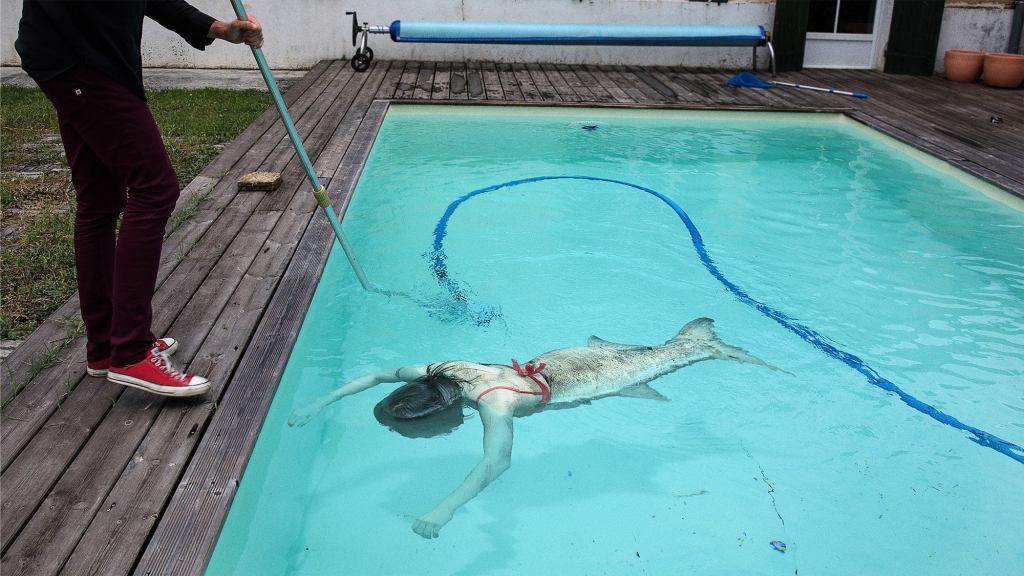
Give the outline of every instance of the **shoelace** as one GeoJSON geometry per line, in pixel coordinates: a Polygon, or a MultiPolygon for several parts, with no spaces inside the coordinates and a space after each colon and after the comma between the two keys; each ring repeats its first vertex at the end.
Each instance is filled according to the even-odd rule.
{"type": "Polygon", "coordinates": [[[167,375],[174,379],[181,381],[185,381],[185,375],[173,366],[167,353],[160,351],[155,347],[152,352],[152,362],[167,375]]]}

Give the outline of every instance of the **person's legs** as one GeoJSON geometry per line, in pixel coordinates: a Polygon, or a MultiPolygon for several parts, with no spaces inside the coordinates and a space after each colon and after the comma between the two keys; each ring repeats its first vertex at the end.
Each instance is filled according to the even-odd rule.
{"type": "Polygon", "coordinates": [[[115,366],[124,366],[140,361],[152,346],[155,338],[151,331],[152,304],[166,224],[173,210],[180,191],[178,181],[156,125],[147,106],[143,103],[141,107],[127,106],[125,112],[134,122],[128,130],[120,135],[114,153],[117,159],[115,169],[124,174],[127,198],[116,248],[113,292],[114,308],[111,333],[112,350],[111,363],[115,366]]]}
{"type": "MultiPolygon", "coordinates": [[[[113,263],[109,294],[111,305],[109,336],[111,365],[126,366],[142,361],[155,342],[150,326],[152,317],[152,302],[165,227],[179,194],[179,185],[156,124],[146,103],[127,88],[95,71],[80,66],[42,86],[55,105],[68,133],[73,131],[76,155],[98,161],[81,171],[82,189],[90,192],[88,198],[93,198],[92,192],[112,182],[124,208],[120,232],[110,258],[109,219],[85,215],[82,225],[82,260],[76,260],[80,276],[91,264],[103,269],[113,263]],[[108,169],[109,179],[99,178],[98,164],[108,169]]],[[[90,289],[101,292],[98,281],[90,289]]]]}
{"type": "Polygon", "coordinates": [[[63,145],[71,170],[76,199],[74,238],[76,273],[81,311],[87,334],[87,360],[91,363],[108,360],[111,352],[110,334],[113,305],[112,301],[117,218],[124,207],[125,199],[122,186],[74,128],[65,100],[74,89],[65,84],[65,78],[60,78],[40,85],[56,108],[63,145]]]}
{"type": "Polygon", "coordinates": [[[204,393],[211,386],[207,379],[178,372],[167,358],[178,345],[173,339],[156,340],[151,332],[152,300],[160,258],[164,230],[179,193],[178,182],[152,116],[145,102],[126,88],[95,71],[80,66],[56,78],[39,84],[57,110],[78,198],[76,220],[76,267],[78,271],[83,314],[88,330],[89,375],[107,375],[107,380],[168,396],[190,396],[204,393]],[[117,214],[124,209],[120,232],[115,236],[117,214]]]}

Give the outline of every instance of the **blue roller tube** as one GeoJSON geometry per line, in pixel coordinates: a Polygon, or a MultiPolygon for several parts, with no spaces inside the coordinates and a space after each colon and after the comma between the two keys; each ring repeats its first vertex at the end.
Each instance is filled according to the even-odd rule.
{"type": "Polygon", "coordinates": [[[764,26],[662,25],[555,24],[482,22],[408,21],[395,20],[389,27],[390,37],[396,42],[573,45],[701,46],[764,46],[767,40],[764,26]]]}
{"type": "MultiPolygon", "coordinates": [[[[331,204],[325,188],[319,180],[300,138],[261,49],[256,47],[250,47],[280,116],[298,156],[305,169],[309,181],[314,191],[314,196],[328,218],[337,239],[363,288],[370,291],[380,292],[379,289],[370,284],[342,230],[340,222],[331,204]]],[[[247,20],[248,16],[240,0],[230,0],[238,20],[247,20]]]]}

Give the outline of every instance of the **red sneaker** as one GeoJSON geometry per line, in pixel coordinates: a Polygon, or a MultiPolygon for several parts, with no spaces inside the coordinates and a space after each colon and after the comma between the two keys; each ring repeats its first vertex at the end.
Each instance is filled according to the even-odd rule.
{"type": "MultiPolygon", "coordinates": [[[[107,375],[110,364],[110,358],[87,363],[87,375],[97,377],[103,377],[107,375]]],[[[154,345],[159,351],[169,355],[173,355],[178,346],[178,342],[174,338],[166,337],[157,340],[154,345]]]]}
{"type": "Polygon", "coordinates": [[[147,353],[143,361],[124,367],[111,366],[107,375],[108,381],[145,390],[164,396],[182,397],[203,394],[209,389],[210,383],[206,378],[183,373],[174,368],[166,353],[160,351],[155,347],[147,353]]]}
{"type": "Polygon", "coordinates": [[[110,365],[110,358],[105,358],[101,360],[87,363],[87,375],[95,377],[103,377],[107,375],[110,365]]]}

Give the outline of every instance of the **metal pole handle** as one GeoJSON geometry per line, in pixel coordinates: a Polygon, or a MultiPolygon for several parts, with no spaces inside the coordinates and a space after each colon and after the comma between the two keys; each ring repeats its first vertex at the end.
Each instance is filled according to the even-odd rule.
{"type": "MultiPolygon", "coordinates": [[[[319,180],[304,147],[261,49],[254,46],[250,46],[266,84],[273,98],[275,105],[297,154],[304,167],[318,203],[327,216],[334,231],[335,235],[342,247],[362,287],[367,290],[376,291],[374,287],[370,284],[357,260],[351,247],[342,231],[341,225],[331,205],[325,188],[319,180]]],[[[236,17],[240,20],[248,20],[248,16],[240,0],[231,0],[236,17]]]]}

